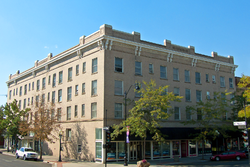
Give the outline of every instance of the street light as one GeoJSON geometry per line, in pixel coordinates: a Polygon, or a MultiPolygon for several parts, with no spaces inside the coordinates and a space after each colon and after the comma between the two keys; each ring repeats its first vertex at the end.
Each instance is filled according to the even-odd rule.
{"type": "Polygon", "coordinates": [[[60,141],[59,150],[59,160],[57,161],[61,162],[62,161],[61,158],[61,141],[62,135],[62,131],[60,129],[59,134],[60,141]]]}
{"type": "MultiPolygon", "coordinates": [[[[138,83],[135,84],[133,84],[129,87],[128,91],[126,91],[124,92],[125,104],[125,120],[126,122],[127,107],[127,95],[132,86],[135,86],[135,89],[138,90],[141,88],[139,87],[138,83]]],[[[125,144],[124,148],[125,152],[124,157],[124,166],[128,166],[127,159],[127,145],[126,136],[126,132],[125,135],[125,144]]]]}

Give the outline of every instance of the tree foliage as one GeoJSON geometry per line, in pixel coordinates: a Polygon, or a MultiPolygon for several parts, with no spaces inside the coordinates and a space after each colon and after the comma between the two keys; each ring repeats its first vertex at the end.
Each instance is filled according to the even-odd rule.
{"type": "MultiPolygon", "coordinates": [[[[250,104],[250,77],[248,76],[243,75],[238,84],[239,89],[240,88],[243,88],[244,92],[243,93],[243,98],[244,98],[243,100],[246,106],[245,108],[246,112],[246,117],[249,118],[250,118],[250,105],[247,104],[250,104]]],[[[245,117],[245,114],[244,107],[243,108],[238,112],[238,116],[241,117],[245,117]]],[[[244,106],[244,103],[243,105],[244,106]]]]}
{"type": "Polygon", "coordinates": [[[131,134],[135,134],[136,138],[138,136],[142,139],[144,139],[144,152],[145,150],[145,141],[147,136],[147,132],[153,135],[153,140],[160,142],[164,142],[165,140],[159,129],[161,126],[161,122],[166,120],[170,115],[167,111],[172,108],[171,107],[170,103],[174,101],[180,101],[181,96],[175,96],[172,92],[168,94],[167,90],[168,86],[161,86],[157,89],[155,81],[151,80],[149,83],[142,81],[146,88],[142,88],[136,92],[142,94],[138,101],[136,101],[134,106],[129,112],[128,118],[121,123],[117,125],[113,125],[114,131],[111,135],[113,139],[127,130],[126,126],[129,126],[129,130],[131,134]]]}

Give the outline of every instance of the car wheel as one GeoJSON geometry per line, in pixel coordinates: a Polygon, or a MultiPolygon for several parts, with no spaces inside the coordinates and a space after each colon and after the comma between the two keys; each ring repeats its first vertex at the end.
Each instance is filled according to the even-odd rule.
{"type": "Polygon", "coordinates": [[[19,157],[17,153],[16,155],[16,159],[20,158],[19,157]]]}
{"type": "Polygon", "coordinates": [[[240,156],[236,156],[236,160],[240,161],[239,160],[242,158],[240,156]]]}
{"type": "Polygon", "coordinates": [[[23,159],[24,160],[26,160],[26,156],[24,154],[23,159]]]}
{"type": "Polygon", "coordinates": [[[220,160],[220,157],[216,157],[215,160],[218,161],[220,160]]]}

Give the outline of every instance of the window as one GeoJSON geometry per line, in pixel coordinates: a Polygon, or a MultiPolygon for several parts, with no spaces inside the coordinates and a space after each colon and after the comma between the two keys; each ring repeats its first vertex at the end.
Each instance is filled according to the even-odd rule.
{"type": "Polygon", "coordinates": [[[52,104],[56,103],[55,102],[55,91],[53,91],[52,94],[52,104]]]}
{"type": "Polygon", "coordinates": [[[78,85],[75,85],[75,94],[77,97],[78,93],[78,85]]]}
{"type": "Polygon", "coordinates": [[[39,103],[39,95],[37,95],[36,98],[36,107],[38,107],[39,103]]]}
{"type": "Polygon", "coordinates": [[[27,93],[27,83],[24,87],[24,95],[28,94],[27,93]]]}
{"type": "Polygon", "coordinates": [[[39,91],[40,87],[40,80],[37,80],[37,91],[39,91]]]}
{"type": "Polygon", "coordinates": [[[216,80],[215,75],[212,75],[212,83],[216,83],[216,80]]]}
{"type": "Polygon", "coordinates": [[[189,70],[185,70],[185,82],[190,82],[190,71],[189,70]]]}
{"type": "Polygon", "coordinates": [[[81,147],[83,146],[79,145],[78,145],[77,149],[79,154],[80,152],[81,154],[81,149],[82,151],[81,147]]]}
{"type": "Polygon", "coordinates": [[[226,100],[226,94],[225,93],[221,93],[221,98],[222,102],[224,102],[225,104],[226,100]]]}
{"type": "Polygon", "coordinates": [[[61,108],[58,108],[57,111],[57,120],[60,121],[61,121],[61,108]]]}
{"type": "Polygon", "coordinates": [[[20,110],[21,108],[21,101],[20,99],[18,104],[20,104],[18,106],[20,110]]]}
{"type": "Polygon", "coordinates": [[[229,88],[234,88],[233,79],[231,78],[229,78],[229,88]]]}
{"type": "Polygon", "coordinates": [[[82,104],[82,109],[81,116],[85,116],[85,104],[82,104]]]}
{"type": "Polygon", "coordinates": [[[71,141],[71,129],[66,129],[66,141],[71,141]]]}
{"type": "Polygon", "coordinates": [[[174,107],[174,119],[176,120],[180,120],[180,108],[178,107],[174,107]]]}
{"type": "Polygon", "coordinates": [[[160,66],[160,78],[167,79],[167,68],[164,66],[160,66]]]}
{"type": "Polygon", "coordinates": [[[115,95],[123,95],[123,81],[115,80],[115,95]]]}
{"type": "Polygon", "coordinates": [[[97,58],[93,58],[95,59],[92,59],[92,73],[96,73],[98,71],[97,67],[98,61],[97,63],[97,58]]]}
{"type": "Polygon", "coordinates": [[[102,142],[96,142],[96,148],[95,146],[96,150],[96,159],[102,159],[102,142]]]}
{"type": "Polygon", "coordinates": [[[102,138],[102,129],[100,128],[96,128],[95,130],[96,134],[95,138],[97,139],[95,140],[101,140],[102,138]]]}
{"type": "Polygon", "coordinates": [[[68,81],[72,81],[72,67],[70,68],[68,68],[68,81]]]}
{"type": "Polygon", "coordinates": [[[79,75],[79,65],[76,65],[76,75],[79,75]]]}
{"type": "Polygon", "coordinates": [[[191,110],[192,109],[188,108],[186,110],[186,120],[191,120],[192,119],[191,114],[192,116],[191,110]]]}
{"type": "Polygon", "coordinates": [[[55,87],[56,85],[56,74],[53,74],[52,87],[55,87]]]}
{"type": "Polygon", "coordinates": [[[198,102],[202,101],[202,96],[201,91],[197,90],[196,91],[196,101],[198,102]]]}
{"type": "Polygon", "coordinates": [[[58,102],[62,102],[62,89],[61,89],[59,90],[58,91],[58,102]]]}
{"type": "Polygon", "coordinates": [[[86,62],[83,62],[83,71],[81,72],[85,73],[86,71],[86,62]]]}
{"type": "Polygon", "coordinates": [[[48,92],[47,96],[47,100],[49,103],[50,99],[50,92],[48,92]]]}
{"type": "Polygon", "coordinates": [[[11,99],[11,97],[12,91],[10,89],[9,94],[9,99],[11,99]]]}
{"type": "Polygon", "coordinates": [[[63,71],[60,71],[59,74],[59,84],[62,84],[63,82],[63,71]]]}
{"type": "Polygon", "coordinates": [[[29,82],[29,86],[28,91],[32,90],[31,89],[31,84],[29,82]]]}
{"type": "Polygon", "coordinates": [[[200,72],[199,74],[199,72],[195,72],[195,78],[196,84],[201,84],[200,72]]]}
{"type": "Polygon", "coordinates": [[[173,80],[178,81],[179,81],[179,69],[177,68],[173,68],[173,80]]]}
{"type": "Polygon", "coordinates": [[[32,90],[34,90],[34,82],[32,82],[32,90]]]}
{"type": "Polygon", "coordinates": [[[44,105],[45,101],[45,94],[42,94],[41,106],[42,105],[44,105]]]}
{"type": "Polygon", "coordinates": [[[48,81],[48,85],[50,85],[51,80],[51,76],[49,75],[48,81]]]}
{"type": "Polygon", "coordinates": [[[27,108],[26,107],[26,99],[24,99],[23,104],[23,109],[27,108]]]}
{"type": "Polygon", "coordinates": [[[92,81],[92,86],[91,95],[94,96],[92,95],[97,95],[97,80],[93,80],[95,81],[92,81]]]}
{"type": "Polygon", "coordinates": [[[153,64],[149,64],[149,73],[152,74],[154,73],[153,64]]]}
{"type": "Polygon", "coordinates": [[[67,120],[71,120],[71,106],[68,106],[67,109],[67,120]]]}
{"type": "Polygon", "coordinates": [[[82,83],[82,94],[85,94],[85,83],[82,83]]]}
{"type": "Polygon", "coordinates": [[[122,103],[115,103],[115,118],[122,118],[122,103]]]}
{"type": "Polygon", "coordinates": [[[96,118],[97,116],[97,103],[91,103],[91,118],[96,118]]]}
{"type": "Polygon", "coordinates": [[[163,95],[167,95],[168,93],[168,88],[167,88],[163,90],[161,94],[163,97],[163,95]]]}
{"type": "Polygon", "coordinates": [[[187,101],[191,101],[191,90],[189,89],[185,89],[185,100],[187,101]]]}
{"type": "Polygon", "coordinates": [[[211,92],[207,91],[207,99],[210,100],[211,96],[210,98],[210,93],[211,92]]]}
{"type": "Polygon", "coordinates": [[[225,77],[220,76],[220,85],[221,87],[225,87],[225,77]]]}
{"type": "Polygon", "coordinates": [[[18,95],[18,88],[16,88],[16,95],[18,95]]]}
{"type": "Polygon", "coordinates": [[[31,105],[33,105],[33,97],[31,97],[31,105]]]}
{"type": "Polygon", "coordinates": [[[231,100],[230,104],[233,105],[235,104],[234,94],[230,94],[230,102],[231,100]]]}
{"type": "Polygon", "coordinates": [[[123,60],[124,59],[120,58],[115,57],[115,72],[123,72],[123,60]]]}
{"type": "Polygon", "coordinates": [[[141,62],[135,61],[135,75],[142,75],[141,64],[141,62]]]}
{"type": "Polygon", "coordinates": [[[174,94],[175,96],[179,96],[180,94],[179,88],[176,88],[175,86],[174,90],[174,94]]]}
{"type": "Polygon", "coordinates": [[[72,93],[72,87],[68,87],[67,90],[67,101],[73,100],[72,99],[71,95],[72,93]]]}
{"type": "Polygon", "coordinates": [[[206,82],[209,82],[209,74],[206,74],[206,82]]]}
{"type": "Polygon", "coordinates": [[[45,89],[46,87],[46,80],[45,76],[42,80],[42,89],[45,89]]]}
{"type": "Polygon", "coordinates": [[[30,98],[28,98],[28,104],[27,104],[29,107],[30,103],[30,98]]]}
{"type": "Polygon", "coordinates": [[[78,115],[78,105],[75,105],[75,117],[79,116],[78,115]]]}
{"type": "Polygon", "coordinates": [[[20,91],[19,89],[20,93],[19,91],[19,96],[22,96],[22,86],[20,86],[20,91]]]}
{"type": "Polygon", "coordinates": [[[197,120],[202,120],[202,112],[201,108],[197,108],[197,120]]]}
{"type": "Polygon", "coordinates": [[[51,119],[54,119],[55,115],[55,110],[53,108],[51,111],[51,119]]]}

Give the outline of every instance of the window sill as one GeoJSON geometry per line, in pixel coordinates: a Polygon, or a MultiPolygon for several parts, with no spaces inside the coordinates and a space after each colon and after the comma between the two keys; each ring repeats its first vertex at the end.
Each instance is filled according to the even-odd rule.
{"type": "Polygon", "coordinates": [[[82,95],[86,94],[87,93],[83,92],[82,95]]]}
{"type": "Polygon", "coordinates": [[[77,96],[78,96],[78,92],[77,94],[74,95],[77,96]]]}
{"type": "Polygon", "coordinates": [[[124,72],[114,71],[116,73],[124,74],[124,72]]]}
{"type": "Polygon", "coordinates": [[[169,80],[166,78],[159,78],[162,80],[169,80]]]}
{"type": "Polygon", "coordinates": [[[192,101],[191,100],[187,101],[187,100],[184,102],[192,103],[192,101]]]}
{"type": "Polygon", "coordinates": [[[178,80],[172,80],[175,82],[181,82],[178,80]]]}
{"type": "Polygon", "coordinates": [[[135,74],[135,76],[138,76],[143,77],[143,75],[141,74],[135,74]]]}
{"type": "Polygon", "coordinates": [[[190,80],[189,82],[185,81],[184,83],[188,83],[191,84],[190,80]]]}
{"type": "Polygon", "coordinates": [[[83,72],[81,73],[84,74],[87,72],[85,71],[83,72]]]}
{"type": "Polygon", "coordinates": [[[61,82],[59,83],[57,84],[59,85],[64,84],[61,82]]]}
{"type": "Polygon", "coordinates": [[[125,95],[119,94],[114,94],[115,96],[119,96],[123,97],[125,95]]]}
{"type": "Polygon", "coordinates": [[[95,95],[91,95],[91,97],[95,97],[99,95],[96,94],[95,95]]]}
{"type": "Polygon", "coordinates": [[[99,73],[97,72],[93,72],[92,75],[97,74],[99,73]]]}
{"type": "Polygon", "coordinates": [[[71,79],[69,80],[67,81],[70,82],[73,80],[71,79]]]}
{"type": "Polygon", "coordinates": [[[200,83],[194,83],[197,85],[203,85],[200,83]]]}
{"type": "Polygon", "coordinates": [[[66,101],[69,102],[73,100],[71,99],[69,100],[66,101]]]}
{"type": "Polygon", "coordinates": [[[79,76],[79,73],[77,73],[76,76],[79,76]]]}
{"type": "Polygon", "coordinates": [[[153,75],[155,73],[151,73],[149,72],[150,75],[153,75]]]}

